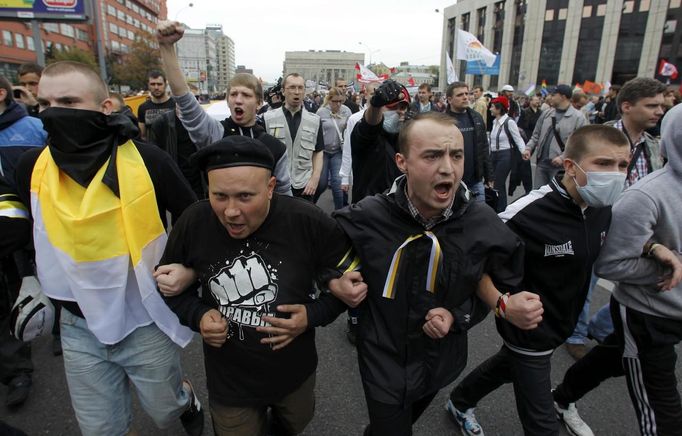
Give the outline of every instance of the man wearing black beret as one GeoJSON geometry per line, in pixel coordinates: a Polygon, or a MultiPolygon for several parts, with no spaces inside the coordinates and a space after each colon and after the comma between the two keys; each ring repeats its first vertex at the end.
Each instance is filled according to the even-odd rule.
{"type": "Polygon", "coordinates": [[[314,205],[301,199],[273,193],[276,181],[272,174],[275,161],[267,147],[254,138],[231,135],[199,151],[193,157],[198,166],[208,174],[209,199],[197,202],[186,210],[172,230],[161,264],[181,264],[194,271],[198,283],[175,296],[164,285],[165,273],[157,277],[168,304],[183,324],[202,334],[210,407],[216,434],[261,435],[265,433],[267,409],[271,409],[279,434],[299,434],[313,417],[315,376],[317,361],[313,327],[328,324],[348,307],[329,293],[322,293],[318,300],[309,294],[312,281],[341,283],[361,300],[364,295],[360,274],[352,271],[355,264],[348,239],[334,221],[314,205]],[[197,291],[199,283],[203,289],[202,297],[197,291]]]}

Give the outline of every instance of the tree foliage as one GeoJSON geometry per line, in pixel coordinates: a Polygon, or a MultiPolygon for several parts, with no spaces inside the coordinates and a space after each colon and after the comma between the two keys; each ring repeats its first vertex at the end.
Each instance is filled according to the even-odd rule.
{"type": "Polygon", "coordinates": [[[162,70],[159,51],[156,43],[151,34],[143,32],[137,34],[136,40],[130,45],[127,53],[114,52],[110,52],[107,57],[107,66],[111,84],[124,86],[125,85],[129,86],[133,89],[145,89],[147,82],[147,76],[150,71],[155,70],[162,70]]]}
{"type": "Polygon", "coordinates": [[[89,51],[81,49],[75,46],[67,47],[69,48],[57,49],[52,45],[47,48],[45,55],[47,65],[61,61],[73,61],[83,63],[91,67],[94,71],[99,72],[98,68],[98,64],[93,54],[89,51]]]}

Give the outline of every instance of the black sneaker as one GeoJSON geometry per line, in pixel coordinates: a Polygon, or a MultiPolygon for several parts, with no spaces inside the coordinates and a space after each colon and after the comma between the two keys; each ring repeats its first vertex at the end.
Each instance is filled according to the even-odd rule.
{"type": "Polygon", "coordinates": [[[11,408],[20,406],[26,401],[29,395],[32,384],[32,380],[30,374],[22,374],[15,377],[9,382],[5,403],[6,406],[11,408]]]}
{"type": "Polygon", "coordinates": [[[182,383],[187,385],[189,389],[190,399],[188,408],[180,417],[181,422],[186,433],[191,436],[199,436],[202,434],[204,426],[204,416],[203,409],[197,397],[194,389],[189,379],[185,379],[182,383]]]}

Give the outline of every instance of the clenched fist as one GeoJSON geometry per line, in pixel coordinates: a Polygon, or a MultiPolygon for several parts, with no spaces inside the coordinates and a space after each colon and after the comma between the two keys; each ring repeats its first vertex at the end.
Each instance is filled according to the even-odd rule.
{"type": "Polygon", "coordinates": [[[158,23],[156,34],[156,38],[160,45],[172,45],[183,37],[185,28],[182,24],[176,21],[171,21],[165,20],[158,23]]]}

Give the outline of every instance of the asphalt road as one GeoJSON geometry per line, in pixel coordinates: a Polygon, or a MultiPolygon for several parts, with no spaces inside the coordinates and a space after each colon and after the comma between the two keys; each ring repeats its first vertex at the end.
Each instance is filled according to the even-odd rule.
{"type": "MultiPolygon", "coordinates": [[[[317,377],[317,407],[315,416],[303,435],[311,436],[347,436],[361,435],[367,420],[366,407],[356,361],[356,353],[345,337],[345,317],[341,317],[332,325],[317,330],[319,362],[317,377]]],[[[33,344],[34,386],[29,398],[22,408],[11,411],[0,405],[0,419],[21,428],[29,435],[78,435],[79,431],[70,402],[64,374],[62,358],[51,355],[51,337],[37,339],[33,344]]],[[[621,378],[606,381],[597,389],[586,396],[578,405],[581,415],[597,435],[637,435],[636,419],[628,395],[625,380],[621,378]]],[[[514,394],[511,385],[505,385],[483,400],[476,413],[486,435],[522,435],[522,430],[515,408],[514,394]]],[[[469,332],[469,364],[462,375],[466,374],[472,369],[499,349],[501,341],[495,330],[492,315],[469,332]]],[[[459,435],[443,409],[448,394],[453,385],[442,390],[414,427],[415,436],[438,435],[459,435]]],[[[184,370],[193,381],[203,405],[207,405],[207,399],[200,338],[196,337],[183,353],[184,370]]],[[[179,422],[169,429],[159,430],[144,413],[135,399],[133,428],[141,435],[184,435],[179,422]]],[[[561,346],[553,356],[552,381],[557,385],[573,360],[561,346]]],[[[600,286],[593,295],[592,313],[608,301],[609,291],[600,286]]],[[[320,205],[325,210],[331,210],[331,200],[328,193],[322,197],[320,205]]],[[[207,413],[205,435],[211,435],[210,418],[207,413]]],[[[677,370],[678,382],[682,373],[682,365],[678,359],[677,370]]],[[[4,403],[4,388],[0,388],[0,402],[4,403]]]]}

